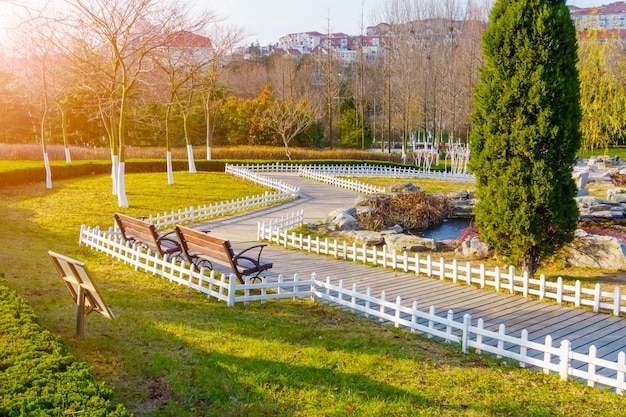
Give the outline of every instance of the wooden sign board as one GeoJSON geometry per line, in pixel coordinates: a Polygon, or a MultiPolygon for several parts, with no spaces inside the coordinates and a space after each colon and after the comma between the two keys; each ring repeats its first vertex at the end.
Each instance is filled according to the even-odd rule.
{"type": "Polygon", "coordinates": [[[94,311],[109,319],[115,319],[110,307],[105,302],[101,294],[94,281],[91,277],[84,263],[78,261],[52,251],[48,251],[49,256],[65,283],[76,304],[76,315],[77,323],[76,332],[78,336],[83,336],[84,332],[84,319],[90,312],[94,311]]]}

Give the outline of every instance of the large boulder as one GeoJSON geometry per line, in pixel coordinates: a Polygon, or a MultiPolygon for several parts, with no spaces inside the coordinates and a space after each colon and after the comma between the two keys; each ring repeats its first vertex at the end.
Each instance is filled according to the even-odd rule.
{"type": "Polygon", "coordinates": [[[381,246],[385,243],[383,237],[380,233],[372,231],[356,230],[354,231],[349,231],[344,233],[345,237],[353,239],[357,244],[357,245],[361,245],[365,244],[369,246],[381,246]]]}
{"type": "Polygon", "coordinates": [[[463,241],[460,247],[456,250],[455,255],[467,258],[473,258],[484,259],[488,257],[491,252],[491,248],[483,241],[477,236],[473,236],[463,241]]]}
{"type": "Polygon", "coordinates": [[[576,232],[576,238],[572,243],[564,248],[563,252],[564,260],[569,264],[573,266],[595,268],[610,270],[626,270],[626,244],[619,239],[609,236],[602,236],[589,234],[579,229],[576,232]]]}
{"type": "Polygon", "coordinates": [[[419,252],[436,250],[437,246],[433,239],[419,237],[410,235],[398,234],[385,234],[384,237],[385,243],[389,248],[394,249],[399,253],[406,251],[409,252],[419,252]]]}

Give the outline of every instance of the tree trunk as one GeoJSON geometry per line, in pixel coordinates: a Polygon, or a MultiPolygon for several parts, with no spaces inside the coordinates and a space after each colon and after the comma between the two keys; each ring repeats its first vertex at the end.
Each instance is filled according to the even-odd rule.
{"type": "Polygon", "coordinates": [[[129,204],[126,196],[125,187],[125,177],[124,179],[125,171],[125,162],[119,162],[118,171],[118,179],[117,184],[118,190],[118,206],[122,208],[128,208],[129,204]]]}
{"type": "Polygon", "coordinates": [[[51,189],[52,187],[51,172],[48,154],[45,150],[43,155],[44,159],[44,163],[46,172],[46,187],[47,189],[51,189]]]}
{"type": "Polygon", "coordinates": [[[173,170],[172,167],[172,154],[170,150],[169,149],[166,153],[166,157],[167,171],[168,184],[170,185],[174,184],[173,170]]]}
{"type": "Polygon", "coordinates": [[[113,150],[111,156],[112,165],[111,169],[112,189],[112,195],[117,195],[118,193],[117,185],[119,168],[119,156],[113,153],[113,150]]]}
{"type": "Polygon", "coordinates": [[[189,172],[192,173],[197,173],[195,162],[193,154],[193,148],[191,144],[188,144],[187,147],[188,164],[189,172]]]}

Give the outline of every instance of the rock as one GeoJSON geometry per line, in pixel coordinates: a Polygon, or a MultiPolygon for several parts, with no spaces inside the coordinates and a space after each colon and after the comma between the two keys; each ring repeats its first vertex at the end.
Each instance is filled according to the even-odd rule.
{"type": "Polygon", "coordinates": [[[385,244],[390,248],[395,249],[398,253],[402,253],[403,251],[412,252],[419,252],[436,250],[436,245],[433,239],[423,238],[415,236],[399,234],[388,234],[384,236],[385,244]]]}
{"type": "Polygon", "coordinates": [[[349,215],[350,216],[354,216],[356,213],[356,209],[355,207],[352,207],[348,208],[342,208],[331,211],[326,218],[333,219],[345,213],[349,215]]]}
{"type": "Polygon", "coordinates": [[[463,200],[455,201],[453,207],[452,212],[449,216],[449,218],[473,218],[473,210],[476,200],[472,200],[466,199],[468,200],[463,200]]]}
{"type": "Polygon", "coordinates": [[[331,224],[336,226],[338,231],[345,231],[356,230],[357,226],[357,222],[355,218],[351,215],[344,211],[332,219],[331,224]]]}
{"type": "Polygon", "coordinates": [[[609,201],[619,203],[626,203],[626,193],[623,193],[621,188],[616,190],[610,190],[607,192],[608,194],[607,196],[609,201]]]}
{"type": "Polygon", "coordinates": [[[465,190],[460,190],[455,192],[449,193],[448,192],[447,197],[454,200],[464,200],[468,199],[469,195],[469,192],[465,190]]]}
{"type": "Polygon", "coordinates": [[[390,234],[388,233],[394,234],[398,234],[403,232],[404,230],[402,226],[398,225],[393,225],[395,226],[391,226],[385,229],[386,234],[390,234]]]}
{"type": "Polygon", "coordinates": [[[416,186],[409,182],[408,183],[398,184],[391,185],[389,188],[392,193],[409,192],[421,191],[419,187],[416,186]]]}
{"type": "Polygon", "coordinates": [[[479,259],[483,259],[488,257],[491,252],[491,248],[478,237],[474,236],[462,242],[461,246],[456,252],[456,254],[467,258],[470,257],[474,257],[479,259]]]}
{"type": "Polygon", "coordinates": [[[563,251],[564,260],[572,266],[595,268],[610,270],[626,270],[626,244],[619,239],[609,236],[601,236],[588,234],[578,230],[574,242],[564,248],[563,251]]]}
{"type": "Polygon", "coordinates": [[[345,236],[353,239],[359,245],[365,244],[369,246],[380,246],[384,244],[384,238],[380,233],[371,231],[350,231],[345,233],[345,236]]]}
{"type": "Polygon", "coordinates": [[[363,195],[356,198],[353,204],[354,207],[358,207],[369,206],[369,203],[372,199],[372,197],[370,196],[363,195]]]}
{"type": "Polygon", "coordinates": [[[595,219],[602,221],[613,221],[621,219],[625,216],[621,209],[616,209],[614,210],[606,210],[592,211],[591,214],[595,219]]]}
{"type": "Polygon", "coordinates": [[[585,188],[588,182],[589,178],[589,173],[588,169],[583,171],[574,172],[573,177],[577,184],[577,188],[580,190],[585,188]]]}
{"type": "Polygon", "coordinates": [[[372,208],[369,206],[357,206],[355,212],[355,216],[365,216],[374,212],[373,208],[372,208]]]}

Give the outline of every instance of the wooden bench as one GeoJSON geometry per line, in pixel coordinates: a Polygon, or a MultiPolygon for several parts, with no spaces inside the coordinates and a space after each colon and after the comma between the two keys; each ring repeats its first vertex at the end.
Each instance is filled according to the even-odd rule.
{"type": "Polygon", "coordinates": [[[121,214],[114,214],[115,221],[119,228],[122,237],[125,242],[136,243],[156,251],[162,257],[165,255],[179,255],[181,250],[177,240],[171,235],[175,232],[171,232],[164,234],[159,234],[154,225],[148,222],[121,214]]]}
{"type": "Polygon", "coordinates": [[[213,261],[230,266],[230,267],[240,283],[244,283],[244,277],[250,276],[252,280],[256,279],[260,279],[259,274],[272,268],[273,264],[268,262],[262,262],[260,258],[262,250],[267,245],[263,244],[252,246],[236,254],[234,252],[230,242],[200,231],[181,226],[176,226],[175,231],[177,235],[181,250],[181,256],[188,262],[196,266],[197,268],[206,267],[213,269],[213,261]],[[251,252],[258,250],[258,253],[250,255],[251,252]]]}

